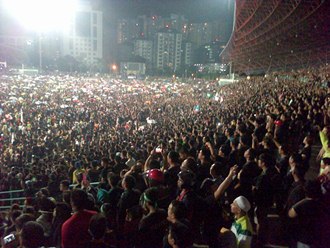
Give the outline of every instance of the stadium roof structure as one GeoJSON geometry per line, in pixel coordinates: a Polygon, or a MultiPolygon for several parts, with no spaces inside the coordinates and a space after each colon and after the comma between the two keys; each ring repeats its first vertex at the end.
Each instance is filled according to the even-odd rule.
{"type": "Polygon", "coordinates": [[[288,70],[296,68],[312,67],[327,64],[330,59],[330,0],[236,0],[235,17],[233,31],[232,35],[225,49],[220,56],[223,62],[231,63],[233,71],[237,73],[245,73],[268,72],[276,70],[288,70]]]}

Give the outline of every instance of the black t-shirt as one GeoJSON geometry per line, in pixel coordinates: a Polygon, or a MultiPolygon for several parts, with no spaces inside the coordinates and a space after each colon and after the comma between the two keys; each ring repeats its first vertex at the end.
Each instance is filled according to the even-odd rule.
{"type": "Polygon", "coordinates": [[[165,179],[165,185],[168,186],[171,192],[176,192],[177,187],[178,175],[179,171],[180,173],[180,166],[178,165],[175,166],[170,168],[166,171],[164,175],[165,179]]]}
{"type": "Polygon", "coordinates": [[[88,176],[91,182],[99,182],[100,172],[99,170],[95,169],[90,169],[88,172],[88,176]]]}
{"type": "Polygon", "coordinates": [[[293,206],[293,209],[296,211],[297,215],[297,219],[299,223],[296,228],[297,237],[298,241],[299,241],[306,244],[313,244],[313,243],[317,237],[317,227],[320,221],[319,216],[320,209],[319,208],[320,204],[318,201],[311,199],[304,199],[293,206]]]}
{"type": "Polygon", "coordinates": [[[163,239],[164,236],[166,232],[167,224],[167,214],[165,210],[161,209],[157,209],[156,212],[148,214],[148,215],[141,219],[140,223],[139,224],[139,245],[136,247],[152,247],[156,248],[158,247],[162,247],[163,239]]]}

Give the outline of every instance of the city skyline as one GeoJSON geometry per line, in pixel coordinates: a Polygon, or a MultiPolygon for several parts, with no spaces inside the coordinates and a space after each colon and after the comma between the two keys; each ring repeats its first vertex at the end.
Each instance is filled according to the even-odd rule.
{"type": "MultiPolygon", "coordinates": [[[[193,57],[204,58],[194,62],[218,62],[219,48],[228,41],[232,27],[232,0],[206,0],[203,5],[200,1],[193,0],[171,1],[141,0],[98,0],[94,1],[86,0],[80,0],[80,5],[90,5],[90,9],[84,14],[76,14],[67,25],[70,31],[67,35],[59,34],[54,38],[51,33],[44,32],[41,47],[37,32],[34,33],[21,27],[10,14],[5,12],[4,8],[0,9],[3,14],[0,26],[0,45],[18,46],[18,50],[30,50],[30,54],[35,56],[34,60],[28,59],[29,63],[36,65],[37,55],[47,63],[47,56],[52,60],[66,56],[70,56],[85,63],[92,64],[99,60],[108,65],[114,63],[118,64],[130,61],[134,62],[139,61],[143,58],[147,61],[147,70],[152,65],[157,64],[156,68],[163,68],[161,60],[167,61],[164,65],[168,64],[174,72],[181,66],[187,67],[193,63],[193,57]],[[169,32],[170,37],[172,32],[182,34],[178,40],[169,38],[173,44],[164,50],[165,42],[162,46],[157,40],[162,29],[168,30],[164,33],[169,32]],[[99,10],[102,17],[95,23],[94,16],[99,10]],[[47,44],[52,40],[59,40],[58,44],[47,44]],[[146,43],[135,42],[142,39],[150,40],[146,43]],[[199,52],[199,56],[193,56],[194,52],[199,52]],[[133,45],[124,45],[125,41],[133,45]],[[219,44],[210,45],[213,42],[219,42],[219,44]],[[165,55],[158,54],[161,50],[165,55]],[[51,51],[54,47],[58,51],[51,51]],[[181,52],[182,59],[178,57],[181,52]],[[167,54],[171,57],[166,58],[167,54]]],[[[69,60],[70,68],[73,62],[69,60]]]]}

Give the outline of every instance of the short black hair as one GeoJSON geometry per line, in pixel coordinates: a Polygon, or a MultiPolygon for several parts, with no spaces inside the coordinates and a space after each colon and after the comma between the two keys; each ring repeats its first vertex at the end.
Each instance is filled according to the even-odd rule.
{"type": "Polygon", "coordinates": [[[181,220],[185,218],[186,216],[187,211],[186,207],[183,202],[176,200],[174,200],[171,202],[172,206],[172,211],[174,215],[177,220],[181,220]]]}
{"type": "Polygon", "coordinates": [[[314,180],[310,180],[312,181],[307,181],[304,186],[306,197],[312,198],[313,199],[317,199],[321,198],[322,194],[321,186],[319,182],[320,181],[314,180]]]}
{"type": "Polygon", "coordinates": [[[258,159],[263,162],[264,162],[266,167],[268,168],[272,166],[273,164],[274,166],[274,158],[270,155],[272,154],[266,153],[262,153],[261,156],[260,154],[258,159]]]}
{"type": "Polygon", "coordinates": [[[59,183],[68,188],[70,187],[70,182],[67,180],[63,180],[59,183]]]}
{"type": "Polygon", "coordinates": [[[81,210],[84,209],[88,200],[88,196],[86,192],[80,189],[74,189],[71,193],[71,203],[75,206],[77,210],[81,210]]]}
{"type": "Polygon", "coordinates": [[[96,214],[91,217],[89,225],[89,231],[91,235],[92,235],[94,239],[100,239],[104,237],[106,230],[107,222],[105,216],[102,214],[96,214]]]}
{"type": "Polygon", "coordinates": [[[130,175],[126,175],[128,176],[125,176],[123,180],[124,180],[125,183],[127,188],[129,189],[133,189],[136,183],[136,181],[134,177],[130,175]]]}
{"type": "Polygon", "coordinates": [[[35,217],[30,214],[23,214],[21,215],[16,219],[15,224],[16,229],[21,230],[23,228],[24,224],[30,221],[34,221],[35,219],[35,217]]]}
{"type": "Polygon", "coordinates": [[[33,221],[30,221],[24,224],[20,234],[23,246],[29,248],[38,248],[44,245],[45,238],[44,235],[44,231],[42,225],[37,222],[33,221]]]}
{"type": "Polygon", "coordinates": [[[118,175],[113,172],[109,172],[107,176],[108,180],[113,186],[117,186],[119,183],[121,179],[119,175],[118,175]]]}
{"type": "Polygon", "coordinates": [[[181,160],[180,159],[179,153],[178,153],[174,151],[170,151],[168,154],[168,156],[173,162],[177,163],[181,160]]]}
{"type": "Polygon", "coordinates": [[[302,155],[298,153],[295,153],[291,155],[291,157],[294,163],[298,164],[302,164],[303,160],[302,157],[302,155]]]}

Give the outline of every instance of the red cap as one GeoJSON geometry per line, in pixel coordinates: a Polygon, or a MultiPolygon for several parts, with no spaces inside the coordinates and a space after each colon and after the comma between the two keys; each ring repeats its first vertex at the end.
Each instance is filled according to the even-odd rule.
{"type": "Polygon", "coordinates": [[[164,175],[162,171],[158,169],[151,169],[148,173],[148,178],[159,182],[163,182],[164,180],[164,175]]]}

